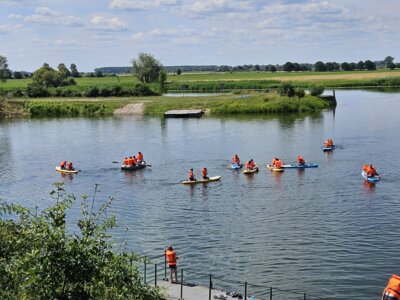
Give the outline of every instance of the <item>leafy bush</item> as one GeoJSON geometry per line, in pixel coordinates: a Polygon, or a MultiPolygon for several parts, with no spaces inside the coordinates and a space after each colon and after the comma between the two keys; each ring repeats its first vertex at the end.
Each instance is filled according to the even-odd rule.
{"type": "Polygon", "coordinates": [[[324,91],[324,86],[315,84],[313,84],[309,86],[309,89],[311,96],[318,96],[322,95],[322,94],[324,91]]]}
{"type": "Polygon", "coordinates": [[[295,91],[295,96],[297,96],[299,98],[303,98],[305,96],[305,92],[304,89],[298,88],[296,88],[295,91]]]}
{"type": "Polygon", "coordinates": [[[295,95],[295,90],[292,84],[287,82],[283,83],[282,83],[278,89],[278,91],[281,96],[294,97],[295,95]]]}
{"type": "Polygon", "coordinates": [[[99,89],[96,87],[90,87],[87,91],[86,89],[85,96],[88,97],[98,97],[99,95],[99,89]]]}
{"type": "Polygon", "coordinates": [[[42,97],[46,97],[50,96],[50,94],[47,88],[42,85],[35,82],[34,82],[27,84],[27,96],[30,97],[35,98],[42,97]]]}
{"type": "Polygon", "coordinates": [[[97,211],[93,211],[97,185],[91,200],[86,196],[82,196],[81,211],[81,216],[76,225],[79,233],[71,233],[67,231],[67,213],[77,199],[72,195],[66,195],[62,183],[57,183],[51,196],[55,202],[52,206],[40,212],[16,204],[0,203],[0,278],[0,299],[137,299],[162,300],[158,289],[142,285],[139,270],[132,262],[142,259],[133,253],[121,252],[116,252],[107,230],[116,226],[115,218],[107,216],[106,212],[113,199],[109,198],[97,211]]]}

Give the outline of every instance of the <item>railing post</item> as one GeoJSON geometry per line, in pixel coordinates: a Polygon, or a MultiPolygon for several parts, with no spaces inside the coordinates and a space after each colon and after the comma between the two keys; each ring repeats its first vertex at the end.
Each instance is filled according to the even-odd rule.
{"type": "Polygon", "coordinates": [[[183,268],[181,268],[181,280],[180,284],[181,282],[180,291],[180,300],[183,300],[183,268]]]}
{"type": "Polygon", "coordinates": [[[153,265],[155,266],[155,279],[154,286],[157,287],[157,264],[153,265]]]}
{"type": "Polygon", "coordinates": [[[304,300],[306,300],[306,293],[304,293],[304,300]]]}
{"type": "Polygon", "coordinates": [[[164,280],[166,281],[168,280],[167,275],[167,261],[166,250],[164,253],[164,280]]]}
{"type": "Polygon", "coordinates": [[[212,276],[210,273],[209,278],[209,300],[211,300],[211,296],[212,282],[212,276]]]}
{"type": "Polygon", "coordinates": [[[245,283],[244,299],[247,300],[247,280],[245,283]]]}
{"type": "Polygon", "coordinates": [[[147,264],[145,260],[144,262],[144,283],[146,286],[147,282],[147,264]]]}
{"type": "Polygon", "coordinates": [[[271,286],[270,288],[270,300],[272,300],[273,294],[273,290],[271,286]]]}

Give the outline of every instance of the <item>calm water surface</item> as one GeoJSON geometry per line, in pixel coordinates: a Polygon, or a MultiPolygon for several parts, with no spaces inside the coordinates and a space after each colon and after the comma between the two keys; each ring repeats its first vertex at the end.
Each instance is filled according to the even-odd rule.
{"type": "MultiPolygon", "coordinates": [[[[91,119],[42,119],[7,121],[0,122],[0,198],[33,206],[45,207],[51,203],[48,194],[54,181],[64,181],[68,191],[77,195],[92,193],[94,184],[99,183],[98,204],[109,195],[116,197],[110,211],[117,216],[120,228],[112,233],[118,242],[126,242],[130,249],[153,256],[161,255],[166,244],[174,244],[180,258],[180,265],[198,273],[211,273],[221,278],[214,284],[230,289],[240,289],[229,281],[239,280],[267,287],[295,290],[326,299],[378,299],[390,275],[400,273],[399,192],[399,132],[400,94],[357,91],[339,91],[337,110],[312,114],[292,116],[187,119],[163,119],[142,117],[91,119]],[[294,162],[298,154],[302,154],[306,161],[320,164],[318,169],[288,170],[281,174],[272,173],[264,168],[275,155],[287,162],[294,162]],[[191,166],[199,173],[203,165],[208,168],[210,176],[222,175],[222,182],[190,187],[179,184],[191,166]],[[111,162],[142,151],[152,167],[133,173],[120,172],[119,165],[111,162]],[[230,157],[237,152],[243,161],[252,158],[262,167],[259,173],[249,177],[226,168],[230,157]],[[365,183],[360,175],[362,163],[374,163],[383,180],[374,186],[365,183]],[[53,169],[63,159],[72,160],[82,172],[74,177],[63,177],[53,169]],[[335,152],[328,154],[321,152],[321,144],[325,138],[333,138],[337,145],[335,152]]],[[[302,294],[277,293],[275,299],[302,299],[302,294]]],[[[267,290],[250,286],[250,292],[265,298],[267,290]]],[[[198,282],[206,282],[207,278],[188,272],[188,276],[198,282]]],[[[75,207],[70,218],[76,218],[80,207],[75,207]]]]}

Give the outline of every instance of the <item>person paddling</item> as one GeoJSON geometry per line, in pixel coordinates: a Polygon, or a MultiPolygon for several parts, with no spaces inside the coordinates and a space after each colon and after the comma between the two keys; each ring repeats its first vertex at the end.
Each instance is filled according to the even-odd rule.
{"type": "Polygon", "coordinates": [[[67,163],[67,162],[68,161],[64,160],[60,162],[60,168],[62,169],[66,169],[67,163]]]}
{"type": "Polygon", "coordinates": [[[246,169],[249,170],[253,170],[253,167],[251,161],[248,161],[246,164],[246,169]]]}
{"type": "Polygon", "coordinates": [[[205,168],[202,168],[201,173],[202,171],[202,178],[206,180],[210,179],[209,178],[208,176],[208,172],[207,168],[203,167],[205,168]]]}
{"type": "Polygon", "coordinates": [[[196,181],[196,180],[193,169],[192,167],[189,171],[188,175],[189,181],[196,181]]]}
{"type": "Polygon", "coordinates": [[[232,158],[231,162],[233,163],[231,164],[235,164],[239,165],[241,164],[240,159],[236,153],[232,158]]]}
{"type": "Polygon", "coordinates": [[[73,165],[73,164],[71,161],[67,163],[67,169],[70,170],[74,170],[73,165]]]}
{"type": "Polygon", "coordinates": [[[271,165],[278,169],[280,169],[282,165],[282,162],[279,158],[275,157],[272,161],[271,165]]]}
{"type": "Polygon", "coordinates": [[[324,146],[327,148],[329,148],[333,147],[334,143],[333,145],[333,140],[332,139],[328,139],[324,142],[324,146]]]}
{"type": "Polygon", "coordinates": [[[143,159],[144,159],[143,154],[139,151],[136,157],[137,159],[137,163],[140,163],[138,164],[142,163],[143,159]]]}
{"type": "Polygon", "coordinates": [[[305,165],[305,161],[301,155],[298,155],[297,160],[298,165],[301,166],[305,165]]]}

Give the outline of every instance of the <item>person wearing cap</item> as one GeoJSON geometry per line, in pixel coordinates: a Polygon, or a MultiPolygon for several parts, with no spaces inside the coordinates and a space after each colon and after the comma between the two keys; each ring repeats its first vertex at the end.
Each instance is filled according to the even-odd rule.
{"type": "Polygon", "coordinates": [[[167,250],[165,252],[166,260],[170,269],[170,282],[172,283],[176,283],[178,282],[177,275],[177,261],[178,257],[172,246],[168,246],[167,250]],[[175,281],[174,279],[175,277],[175,281]]]}

